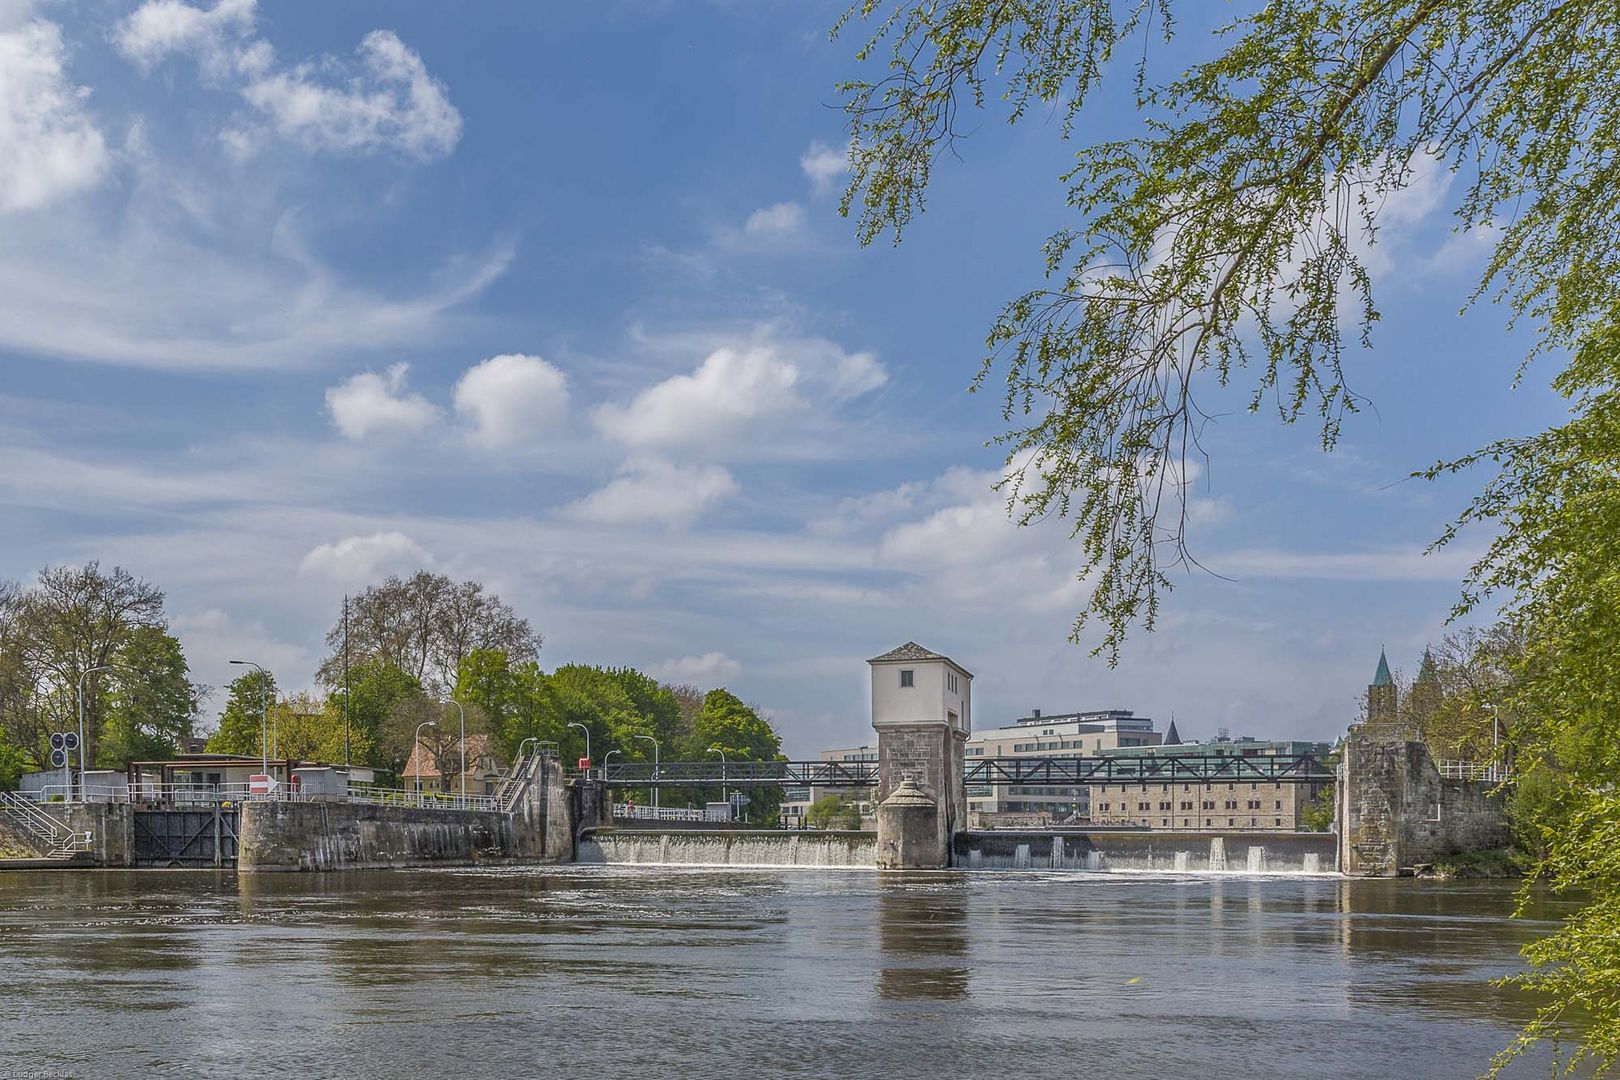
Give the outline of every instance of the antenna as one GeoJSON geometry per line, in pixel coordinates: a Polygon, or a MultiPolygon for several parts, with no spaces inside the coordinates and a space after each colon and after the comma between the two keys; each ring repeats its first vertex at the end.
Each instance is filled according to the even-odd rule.
{"type": "Polygon", "coordinates": [[[346,593],[343,598],[342,619],[342,656],[344,696],[343,701],[343,715],[345,734],[345,768],[351,767],[350,728],[349,645],[348,597],[346,593]]]}

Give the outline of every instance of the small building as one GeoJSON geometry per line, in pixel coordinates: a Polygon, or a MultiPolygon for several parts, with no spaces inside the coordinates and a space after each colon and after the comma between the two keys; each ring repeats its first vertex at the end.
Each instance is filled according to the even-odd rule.
{"type": "Polygon", "coordinates": [[[429,793],[442,792],[483,796],[494,794],[507,773],[508,764],[500,754],[489,734],[468,734],[466,741],[466,756],[467,768],[464,788],[460,771],[461,749],[459,739],[444,740],[441,744],[443,759],[436,757],[430,744],[419,741],[414,746],[401,775],[401,786],[410,791],[429,793]]]}

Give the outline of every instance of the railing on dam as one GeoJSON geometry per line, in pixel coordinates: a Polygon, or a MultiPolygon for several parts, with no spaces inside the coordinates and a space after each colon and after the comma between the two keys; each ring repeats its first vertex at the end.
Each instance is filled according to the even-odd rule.
{"type": "MultiPolygon", "coordinates": [[[[1263,781],[1273,783],[1328,783],[1335,774],[1313,754],[1240,756],[1161,753],[1149,756],[1055,756],[969,759],[963,770],[965,784],[1025,784],[1063,786],[1115,783],[1263,781]]],[[[877,784],[878,762],[779,761],[757,762],[676,761],[659,763],[639,762],[614,763],[594,770],[592,776],[617,787],[650,787],[737,786],[779,784],[803,787],[853,787],[877,784]]]]}
{"type": "Polygon", "coordinates": [[[172,784],[137,783],[97,787],[84,794],[70,786],[50,785],[25,796],[36,803],[128,803],[182,808],[258,802],[336,802],[466,810],[492,810],[497,808],[495,796],[378,787],[367,785],[353,785],[345,792],[326,792],[280,785],[271,793],[255,793],[245,784],[176,783],[172,784]]]}

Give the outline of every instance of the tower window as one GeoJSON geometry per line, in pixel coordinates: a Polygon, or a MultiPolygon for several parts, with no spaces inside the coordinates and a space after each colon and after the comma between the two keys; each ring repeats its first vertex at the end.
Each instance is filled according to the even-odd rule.
{"type": "Polygon", "coordinates": [[[909,688],[914,686],[914,671],[911,669],[902,669],[899,673],[899,685],[903,688],[909,688]]]}

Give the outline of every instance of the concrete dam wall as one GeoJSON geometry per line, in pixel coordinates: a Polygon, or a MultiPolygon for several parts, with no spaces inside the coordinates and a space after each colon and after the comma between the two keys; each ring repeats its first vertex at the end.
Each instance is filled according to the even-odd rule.
{"type": "Polygon", "coordinates": [[[245,804],[241,807],[238,866],[243,871],[362,869],[470,862],[502,858],[513,849],[510,821],[504,813],[341,803],[258,802],[245,804]]]}
{"type": "Polygon", "coordinates": [[[1072,831],[1045,831],[987,831],[959,833],[955,839],[954,866],[969,869],[999,869],[1259,874],[1264,873],[1334,873],[1337,837],[1329,833],[1271,832],[1072,831]]]}
{"type": "Polygon", "coordinates": [[[580,838],[577,862],[595,864],[783,867],[874,868],[876,835],[869,832],[803,832],[714,830],[652,830],[595,829],[580,838]]]}

